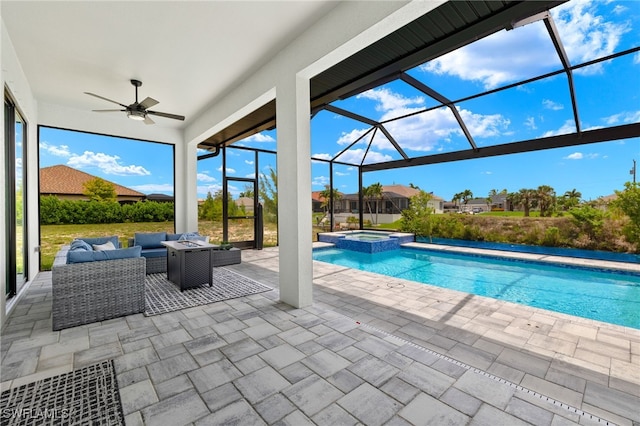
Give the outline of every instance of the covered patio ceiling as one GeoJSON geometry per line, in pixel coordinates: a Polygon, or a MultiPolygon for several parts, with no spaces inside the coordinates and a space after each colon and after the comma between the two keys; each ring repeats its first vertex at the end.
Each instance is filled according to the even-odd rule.
{"type": "MultiPolygon", "coordinates": [[[[503,1],[469,1],[447,2],[435,9],[311,79],[311,93],[310,106],[312,118],[321,111],[327,111],[369,126],[367,131],[328,161],[360,167],[361,172],[373,171],[518,153],[640,137],[640,122],[604,127],[598,126],[583,128],[573,75],[588,67],[631,56],[640,50],[640,45],[591,60],[576,63],[571,61],[549,10],[567,1],[535,2],[503,1]],[[453,99],[444,91],[438,91],[413,76],[412,69],[502,30],[511,30],[535,23],[544,26],[557,55],[559,68],[479,93],[453,99]],[[573,130],[550,136],[523,140],[515,138],[507,143],[480,146],[474,139],[458,109],[458,104],[520,87],[557,76],[566,79],[566,88],[571,104],[573,130]],[[469,148],[421,156],[409,156],[389,129],[388,123],[443,108],[448,109],[455,118],[469,148]],[[382,121],[361,115],[352,108],[340,107],[340,101],[355,97],[363,92],[394,82],[402,82],[435,101],[435,105],[404,116],[382,121]],[[366,154],[358,164],[342,161],[340,157],[355,145],[365,142],[369,151],[377,134],[393,146],[399,158],[384,162],[366,161],[366,154]]],[[[221,131],[203,141],[199,146],[206,149],[226,146],[260,132],[276,128],[276,101],[273,100],[221,131]]],[[[319,162],[327,159],[313,158],[319,162]]]]}

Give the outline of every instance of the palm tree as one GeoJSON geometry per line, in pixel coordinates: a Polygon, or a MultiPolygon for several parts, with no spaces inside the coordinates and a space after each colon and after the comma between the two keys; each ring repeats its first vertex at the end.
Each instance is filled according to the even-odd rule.
{"type": "Polygon", "coordinates": [[[473,199],[473,194],[471,190],[467,189],[466,189],[461,193],[461,197],[465,205],[466,206],[468,202],[472,199],[473,199]]]}
{"type": "Polygon", "coordinates": [[[536,191],[536,195],[537,203],[540,209],[540,216],[543,217],[551,216],[552,211],[552,207],[555,201],[555,190],[551,186],[545,185],[540,185],[536,191]]]}
{"type": "Polygon", "coordinates": [[[533,189],[520,189],[518,194],[519,198],[519,202],[522,206],[524,211],[524,216],[527,217],[530,215],[530,209],[536,205],[537,191],[533,189]]]}
{"type": "Polygon", "coordinates": [[[338,201],[342,198],[342,194],[336,189],[331,189],[329,185],[325,185],[325,189],[318,194],[323,198],[322,206],[325,210],[325,217],[328,212],[328,209],[331,203],[331,197],[333,200],[333,209],[331,212],[332,218],[335,209],[335,205],[337,201],[338,201]]]}
{"type": "Polygon", "coordinates": [[[454,194],[451,201],[453,202],[456,207],[460,206],[459,205],[459,202],[463,199],[462,194],[461,192],[459,193],[454,194]]]}
{"type": "Polygon", "coordinates": [[[371,199],[376,200],[376,219],[375,223],[377,224],[378,212],[379,211],[378,200],[382,198],[382,185],[378,182],[363,188],[363,196],[366,197],[368,207],[372,222],[373,222],[373,217],[371,207],[371,199]]]}
{"type": "Polygon", "coordinates": [[[563,199],[563,204],[564,210],[568,210],[579,205],[581,200],[582,194],[574,188],[574,189],[565,192],[562,197],[563,199]]]}

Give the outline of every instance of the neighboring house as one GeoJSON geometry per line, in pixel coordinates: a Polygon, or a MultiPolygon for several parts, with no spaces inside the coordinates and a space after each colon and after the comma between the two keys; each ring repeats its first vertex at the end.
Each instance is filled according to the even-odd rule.
{"type": "MultiPolygon", "coordinates": [[[[402,185],[382,185],[382,199],[370,199],[364,198],[364,203],[363,212],[366,220],[379,223],[390,223],[400,219],[402,211],[409,207],[410,198],[418,194],[421,190],[402,185]]],[[[355,194],[345,194],[336,204],[336,221],[344,222],[348,216],[354,216],[359,214],[359,196],[356,192],[355,194]]],[[[428,204],[438,214],[444,212],[444,199],[431,193],[432,197],[428,204]]]]}
{"type": "Polygon", "coordinates": [[[460,206],[460,211],[464,212],[473,213],[478,213],[490,211],[491,207],[488,202],[487,198],[476,198],[469,200],[466,204],[462,203],[460,206]]]}
{"type": "Polygon", "coordinates": [[[235,200],[236,205],[241,208],[244,207],[244,212],[248,214],[253,214],[254,210],[254,199],[249,197],[239,197],[239,198],[235,200]]]}
{"type": "Polygon", "coordinates": [[[612,195],[602,196],[593,201],[595,202],[594,203],[595,207],[601,210],[607,210],[610,203],[614,201],[618,198],[617,194],[610,194],[612,195]]]}
{"type": "MultiPolygon", "coordinates": [[[[78,170],[65,165],[56,165],[40,169],[40,196],[53,195],[61,199],[74,200],[88,200],[88,197],[84,195],[84,183],[96,178],[96,176],[78,170]]],[[[115,183],[106,181],[114,185],[118,203],[131,203],[143,200],[145,198],[145,194],[139,192],[115,183]]]]}
{"type": "Polygon", "coordinates": [[[507,194],[496,194],[490,198],[490,211],[506,211],[510,209],[510,204],[507,198],[507,194]]]}
{"type": "Polygon", "coordinates": [[[162,202],[174,202],[174,197],[166,194],[156,193],[152,193],[154,194],[149,194],[145,196],[145,200],[149,201],[162,202]]]}
{"type": "Polygon", "coordinates": [[[324,197],[321,194],[322,191],[313,191],[312,194],[312,211],[315,213],[325,212],[325,209],[323,206],[324,201],[324,197]]]}

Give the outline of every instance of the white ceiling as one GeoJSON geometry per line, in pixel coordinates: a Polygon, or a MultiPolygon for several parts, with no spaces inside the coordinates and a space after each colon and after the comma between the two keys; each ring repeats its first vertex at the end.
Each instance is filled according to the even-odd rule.
{"type": "Polygon", "coordinates": [[[129,79],[140,79],[144,84],[139,90],[139,101],[149,96],[161,102],[152,110],[185,115],[186,122],[154,117],[155,122],[164,127],[184,127],[211,103],[256,70],[317,20],[339,3],[330,1],[133,1],[73,1],[69,2],[51,1],[35,2],[2,0],[1,15],[36,100],[40,102],[84,110],[118,108],[113,104],[85,95],[85,90],[128,105],[134,101],[135,93],[129,79]]]}

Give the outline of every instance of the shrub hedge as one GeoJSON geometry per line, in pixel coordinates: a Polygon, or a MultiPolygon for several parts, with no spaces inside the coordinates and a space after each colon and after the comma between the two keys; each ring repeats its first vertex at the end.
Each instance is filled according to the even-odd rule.
{"type": "Polygon", "coordinates": [[[100,201],[66,200],[53,196],[41,196],[40,201],[40,222],[44,225],[77,224],[92,224],[138,222],[162,222],[174,220],[174,204],[151,201],[142,201],[130,204],[119,204],[118,202],[100,201]]]}

